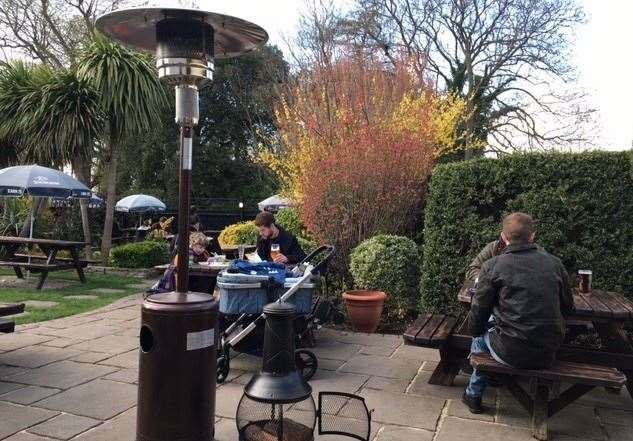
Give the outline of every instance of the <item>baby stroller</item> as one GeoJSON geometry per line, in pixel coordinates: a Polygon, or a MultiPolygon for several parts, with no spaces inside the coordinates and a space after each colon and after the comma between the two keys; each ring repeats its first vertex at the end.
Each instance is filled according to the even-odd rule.
{"type": "Polygon", "coordinates": [[[290,275],[299,277],[286,278],[283,287],[271,277],[260,275],[238,274],[223,272],[218,278],[217,286],[220,291],[220,329],[217,365],[217,383],[225,382],[230,370],[231,349],[236,352],[260,356],[263,345],[265,319],[263,313],[263,307],[268,303],[275,301],[292,303],[296,306],[295,332],[297,349],[295,353],[297,367],[307,381],[317,370],[318,364],[316,355],[305,347],[314,347],[313,331],[330,320],[337,311],[330,302],[322,300],[314,294],[321,278],[327,272],[327,265],[336,250],[331,246],[321,246],[298,264],[290,275]]]}

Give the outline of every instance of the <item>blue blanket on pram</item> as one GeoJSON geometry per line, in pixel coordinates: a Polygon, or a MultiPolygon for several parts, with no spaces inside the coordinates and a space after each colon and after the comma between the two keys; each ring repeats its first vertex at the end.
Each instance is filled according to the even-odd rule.
{"type": "Polygon", "coordinates": [[[268,262],[264,262],[252,263],[245,260],[234,260],[226,272],[254,275],[262,275],[267,276],[272,279],[276,283],[282,285],[285,283],[286,275],[286,266],[280,263],[268,262]]]}

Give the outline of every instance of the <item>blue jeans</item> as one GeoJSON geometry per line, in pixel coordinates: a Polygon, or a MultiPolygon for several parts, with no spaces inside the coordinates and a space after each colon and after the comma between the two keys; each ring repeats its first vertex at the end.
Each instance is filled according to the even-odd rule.
{"type": "MultiPolygon", "coordinates": [[[[499,363],[506,364],[491,348],[490,341],[490,330],[487,330],[483,336],[473,338],[471,346],[471,354],[488,353],[499,363]]],[[[484,374],[481,374],[477,369],[473,369],[469,384],[466,389],[466,394],[470,397],[477,398],[482,396],[487,385],[487,380],[484,374]]]]}

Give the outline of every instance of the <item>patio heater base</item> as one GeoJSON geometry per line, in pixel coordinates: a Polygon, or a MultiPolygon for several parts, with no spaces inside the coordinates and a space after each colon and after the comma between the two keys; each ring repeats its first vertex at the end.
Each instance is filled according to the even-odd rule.
{"type": "Polygon", "coordinates": [[[140,341],[141,347],[139,365],[138,405],[137,422],[137,441],[177,440],[182,441],[212,441],[214,437],[215,394],[216,382],[216,359],[218,327],[218,304],[211,295],[200,293],[184,293],[171,292],[149,296],[143,303],[140,341]]]}

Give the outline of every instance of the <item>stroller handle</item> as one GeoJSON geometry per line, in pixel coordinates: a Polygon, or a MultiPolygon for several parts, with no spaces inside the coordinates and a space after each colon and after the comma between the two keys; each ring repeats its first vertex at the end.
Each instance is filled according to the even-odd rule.
{"type": "Polygon", "coordinates": [[[332,258],[336,251],[335,247],[331,245],[322,245],[312,252],[305,258],[300,262],[296,265],[309,264],[313,266],[313,273],[317,273],[321,271],[328,263],[332,258]]]}

